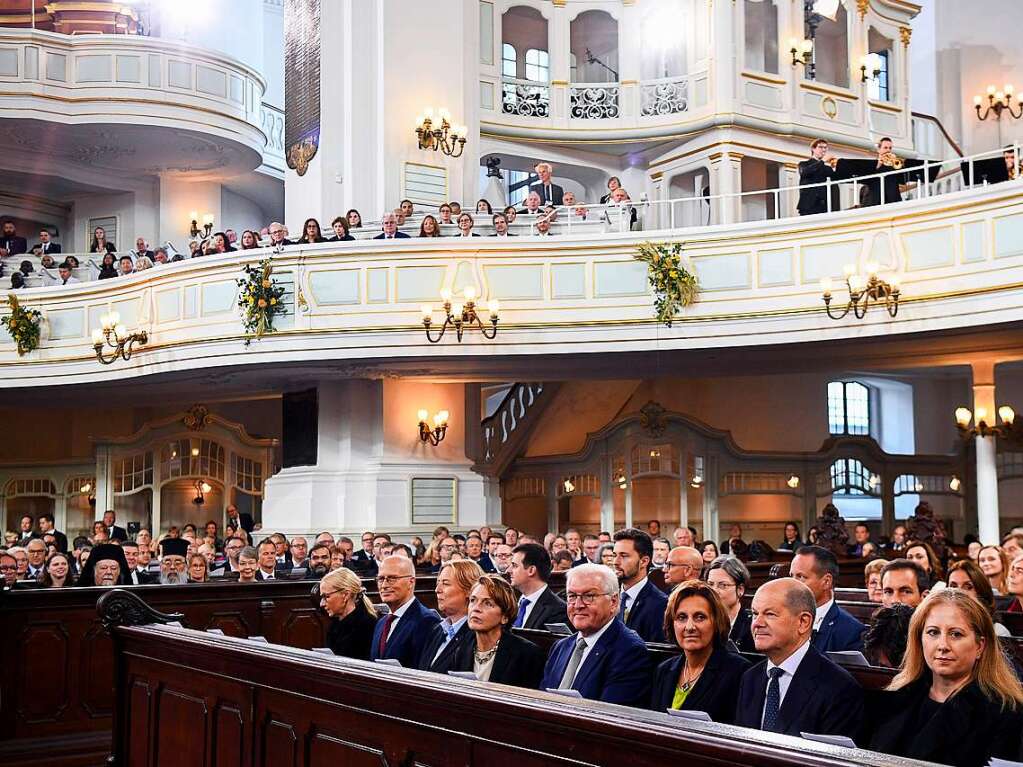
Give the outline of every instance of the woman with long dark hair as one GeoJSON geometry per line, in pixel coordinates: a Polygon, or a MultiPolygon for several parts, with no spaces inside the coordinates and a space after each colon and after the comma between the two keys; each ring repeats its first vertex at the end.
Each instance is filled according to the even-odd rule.
{"type": "Polygon", "coordinates": [[[322,234],[319,222],[314,218],[308,218],[303,225],[303,235],[298,241],[299,244],[306,244],[321,243],[326,241],[322,234]]]}
{"type": "Polygon", "coordinates": [[[116,252],[116,248],[115,244],[106,240],[106,233],[103,227],[95,227],[94,234],[90,248],[90,253],[96,253],[103,252],[112,253],[116,252]]]}

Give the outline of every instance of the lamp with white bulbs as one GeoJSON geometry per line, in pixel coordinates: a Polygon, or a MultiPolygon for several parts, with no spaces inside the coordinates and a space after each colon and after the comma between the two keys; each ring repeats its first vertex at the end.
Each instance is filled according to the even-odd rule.
{"type": "Polygon", "coordinates": [[[897,314],[901,292],[900,283],[897,275],[892,275],[886,280],[879,276],[880,266],[875,262],[867,262],[866,267],[866,274],[860,274],[855,264],[847,264],[844,268],[846,287],[849,293],[849,298],[843,310],[839,313],[833,313],[831,306],[832,300],[832,280],[828,277],[823,278],[820,284],[823,298],[828,316],[835,320],[841,320],[852,311],[857,319],[863,319],[872,303],[883,304],[890,317],[894,318],[897,314]]]}
{"type": "Polygon", "coordinates": [[[132,355],[135,344],[142,346],[148,342],[148,334],[143,329],[129,334],[125,325],[121,324],[119,312],[112,311],[100,317],[101,328],[94,329],[92,333],[93,346],[98,360],[103,364],[108,365],[113,363],[119,358],[128,361],[132,355]],[[106,348],[113,350],[108,354],[103,354],[106,348]]]}
{"type": "Polygon", "coordinates": [[[493,340],[496,336],[499,319],[499,301],[495,299],[488,302],[484,307],[489,316],[489,330],[478,313],[476,301],[477,295],[474,286],[467,286],[463,292],[464,302],[452,304],[452,293],[448,290],[441,291],[445,316],[444,323],[436,337],[431,334],[433,309],[431,305],[426,304],[421,307],[422,321],[426,331],[427,338],[430,343],[439,343],[449,326],[454,328],[458,342],[461,342],[466,328],[477,327],[487,340],[493,340]]]}
{"type": "Polygon", "coordinates": [[[1013,119],[1020,119],[1023,115],[1023,102],[1016,97],[1012,83],[1006,83],[1001,91],[994,85],[988,85],[986,93],[987,106],[982,112],[982,107],[985,100],[981,95],[974,96],[974,106],[979,120],[984,121],[993,113],[996,120],[1000,120],[1003,112],[1007,112],[1013,119]],[[1017,98],[1016,109],[1013,108],[1013,99],[1017,98]]]}
{"type": "Polygon", "coordinates": [[[974,412],[965,407],[960,407],[955,410],[954,415],[956,426],[960,436],[963,440],[968,441],[978,436],[983,437],[1020,438],[1020,429],[1015,422],[1015,410],[1006,404],[997,408],[997,418],[1001,423],[988,424],[988,410],[984,407],[977,407],[974,412]]]}
{"type": "Polygon", "coordinates": [[[429,420],[429,412],[425,409],[418,410],[418,422],[419,436],[422,442],[427,442],[436,447],[445,438],[449,419],[449,411],[442,410],[435,414],[432,419],[433,427],[431,428],[429,420]]]}
{"type": "Polygon", "coordinates": [[[450,123],[450,113],[445,109],[439,109],[435,117],[433,108],[429,108],[417,119],[415,131],[418,141],[418,147],[423,150],[441,151],[454,159],[462,155],[467,139],[468,129],[465,125],[455,126],[450,123]]]}

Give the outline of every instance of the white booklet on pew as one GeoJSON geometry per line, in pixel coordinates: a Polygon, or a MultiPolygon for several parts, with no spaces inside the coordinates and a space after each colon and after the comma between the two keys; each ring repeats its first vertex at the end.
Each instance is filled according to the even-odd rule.
{"type": "Polygon", "coordinates": [[[842,735],[816,734],[804,732],[800,732],[801,737],[808,740],[839,746],[850,748],[857,748],[855,742],[850,738],[842,735]]]}
{"type": "Polygon", "coordinates": [[[264,636],[256,635],[248,637],[249,641],[257,642],[258,643],[269,644],[268,640],[264,636]]]}
{"type": "Polygon", "coordinates": [[[398,667],[402,667],[402,664],[396,659],[388,659],[377,659],[373,662],[380,664],[398,667]]]}
{"type": "Polygon", "coordinates": [[[224,636],[224,632],[220,629],[216,628],[210,628],[206,630],[206,633],[208,633],[220,635],[224,636]]]}
{"type": "Polygon", "coordinates": [[[992,757],[988,763],[988,767],[1023,767],[1023,762],[1003,759],[995,757],[992,757]]]}
{"type": "Polygon", "coordinates": [[[459,671],[449,670],[447,674],[454,677],[476,681],[479,681],[475,673],[470,671],[459,671]]]}
{"type": "Polygon", "coordinates": [[[574,633],[573,629],[564,623],[549,623],[544,626],[550,632],[560,636],[567,636],[574,633]]]}
{"type": "Polygon", "coordinates": [[[163,625],[165,625],[173,627],[183,628],[183,625],[178,621],[172,621],[165,624],[163,625]]]}
{"type": "Polygon", "coordinates": [[[330,656],[334,656],[333,652],[330,648],[324,647],[319,647],[317,648],[311,648],[311,651],[318,654],[330,656]]]}
{"type": "Polygon", "coordinates": [[[666,713],[674,717],[682,719],[711,722],[713,721],[710,715],[706,711],[692,710],[667,709],[666,713]]]}
{"type": "Polygon", "coordinates": [[[546,688],[547,692],[556,694],[571,698],[582,699],[583,696],[576,690],[570,689],[546,688]]]}
{"type": "Polygon", "coordinates": [[[861,651],[828,651],[826,654],[828,658],[837,664],[851,666],[867,666],[871,665],[861,651]]]}

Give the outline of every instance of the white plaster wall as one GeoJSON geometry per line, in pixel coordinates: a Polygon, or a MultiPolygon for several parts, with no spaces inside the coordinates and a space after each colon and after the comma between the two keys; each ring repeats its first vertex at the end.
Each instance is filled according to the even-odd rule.
{"type": "Polygon", "coordinates": [[[219,230],[222,222],[222,198],[220,185],[214,182],[188,182],[165,177],[160,180],[161,202],[159,213],[159,222],[162,242],[169,240],[177,250],[186,253],[188,249],[190,221],[189,214],[193,211],[197,212],[200,218],[207,213],[214,214],[216,230],[219,230]]]}
{"type": "Polygon", "coordinates": [[[127,250],[133,247],[137,229],[135,195],[129,192],[104,195],[91,195],[74,200],[71,226],[63,238],[64,250],[68,252],[84,252],[88,250],[92,237],[92,233],[89,227],[90,219],[113,216],[117,216],[118,224],[117,245],[119,249],[127,250]]]}
{"type": "Polygon", "coordinates": [[[221,191],[221,212],[220,221],[217,226],[218,230],[234,229],[240,236],[243,229],[253,229],[258,231],[269,223],[261,207],[255,202],[224,187],[221,191]]]}
{"type": "Polygon", "coordinates": [[[264,2],[262,64],[259,70],[266,80],[267,86],[263,101],[280,108],[284,108],[284,40],[283,29],[284,21],[282,0],[274,2],[264,2]]]}
{"type": "Polygon", "coordinates": [[[265,66],[264,51],[264,0],[220,0],[213,2],[206,0],[175,0],[165,3],[150,3],[150,20],[152,36],[172,40],[177,40],[230,55],[242,61],[254,69],[262,72],[265,66]]]}

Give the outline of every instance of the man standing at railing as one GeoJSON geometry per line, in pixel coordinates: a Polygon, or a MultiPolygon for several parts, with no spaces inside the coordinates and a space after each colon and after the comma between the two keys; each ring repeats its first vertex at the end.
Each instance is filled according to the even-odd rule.
{"type": "MultiPolygon", "coordinates": [[[[825,139],[815,139],[811,145],[811,158],[800,163],[798,167],[800,178],[800,193],[797,208],[800,215],[805,216],[828,212],[826,181],[834,178],[835,173],[829,162],[827,156],[829,145],[825,139]],[[822,186],[815,186],[806,187],[815,184],[822,184],[822,186]]],[[[839,210],[837,187],[832,189],[832,211],[839,210]]]]}
{"type": "Polygon", "coordinates": [[[553,168],[551,164],[544,162],[537,164],[535,169],[539,178],[539,182],[530,186],[528,191],[538,193],[542,205],[551,204],[556,206],[560,206],[564,204],[563,194],[563,188],[552,181],[553,168]]]}

